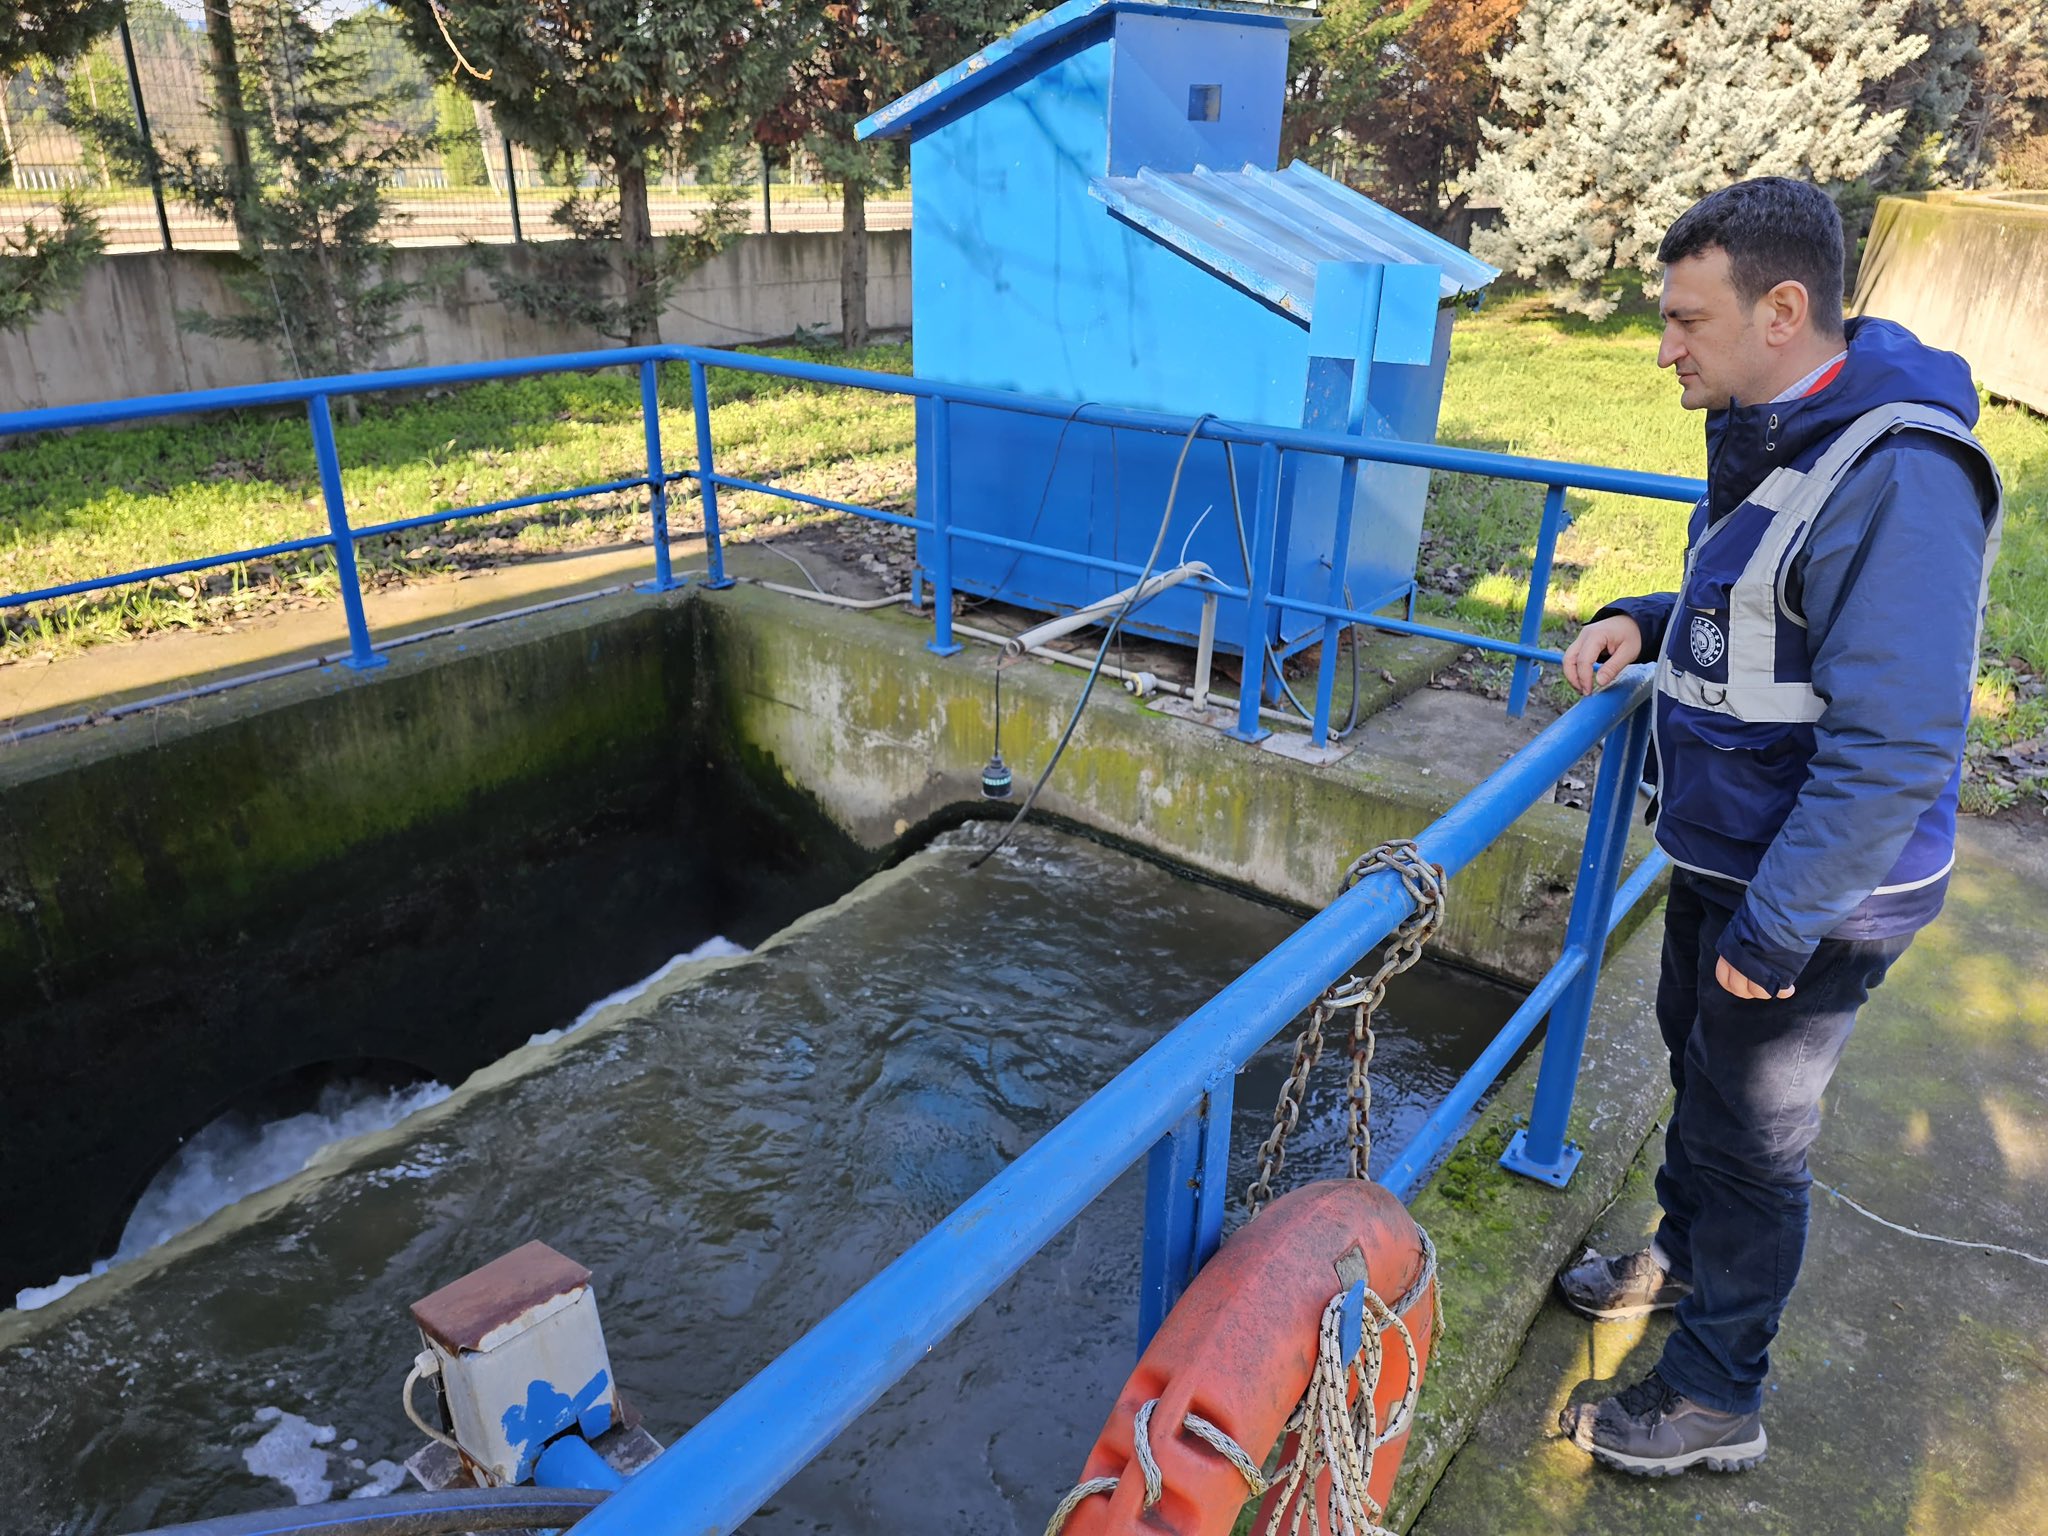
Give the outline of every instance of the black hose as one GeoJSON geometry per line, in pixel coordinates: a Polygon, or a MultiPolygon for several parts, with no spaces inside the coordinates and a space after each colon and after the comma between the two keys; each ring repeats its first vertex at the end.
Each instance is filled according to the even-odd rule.
{"type": "Polygon", "coordinates": [[[1173,473],[1157,536],[1137,581],[1129,590],[1129,595],[1108,623],[1084,686],[1065,728],[1048,761],[1005,830],[990,847],[968,863],[969,870],[977,870],[1006,845],[1030,813],[1075,733],[1098,679],[1110,646],[1119,634],[1124,620],[1139,603],[1141,590],[1152,575],[1164,546],[1177,500],[1185,464],[1202,426],[1214,418],[1209,412],[1197,418],[1183,442],[1173,473]]]}
{"type": "Polygon", "coordinates": [[[296,1536],[305,1532],[323,1536],[447,1536],[451,1533],[514,1529],[558,1529],[572,1525],[608,1497],[603,1490],[515,1487],[417,1492],[223,1516],[141,1532],[136,1536],[296,1536]]]}

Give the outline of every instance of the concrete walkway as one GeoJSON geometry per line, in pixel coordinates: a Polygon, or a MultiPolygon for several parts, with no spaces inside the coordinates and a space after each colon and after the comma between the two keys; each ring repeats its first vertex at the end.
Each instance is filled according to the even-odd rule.
{"type": "MultiPolygon", "coordinates": [[[[2048,1531],[2048,1269],[2022,1258],[1905,1236],[1818,1189],[1806,1266],[1777,1344],[1767,1406],[1770,1458],[1753,1473],[1642,1481],[1606,1472],[1555,1435],[1558,1410],[1633,1381],[1655,1364],[1668,1321],[1591,1325],[1552,1299],[1539,1316],[1514,1369],[1412,1529],[1427,1536],[1519,1536],[1537,1533],[1636,1536],[1704,1530],[1862,1536],[1883,1532],[2032,1536],[2048,1531]]],[[[1812,1160],[1816,1177],[1883,1218],[1921,1231],[2048,1254],[2048,840],[1972,823],[1944,918],[1922,935],[1866,1010],[1825,1107],[1824,1129],[1812,1160]]],[[[1651,1178],[1662,1148],[1657,1135],[1589,1239],[1607,1253],[1642,1243],[1655,1222],[1651,1178]]]]}
{"type": "MultiPolygon", "coordinates": [[[[0,667],[0,729],[28,725],[311,658],[346,654],[349,641],[342,604],[330,598],[268,613],[231,625],[162,633],[0,667]]],[[[651,546],[637,544],[569,552],[483,570],[427,578],[365,592],[364,603],[374,641],[382,642],[652,578],[655,564],[651,546]]],[[[700,538],[671,543],[672,564],[679,571],[702,563],[705,548],[700,538]]]]}

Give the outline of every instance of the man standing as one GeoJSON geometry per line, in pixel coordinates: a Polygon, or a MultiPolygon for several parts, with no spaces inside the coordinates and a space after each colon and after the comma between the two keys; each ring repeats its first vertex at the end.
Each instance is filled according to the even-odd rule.
{"type": "Polygon", "coordinates": [[[1564,656],[1564,673],[1583,694],[1606,685],[1638,657],[1656,657],[1657,840],[1675,862],[1656,1007],[1677,1096],[1656,1187],[1663,1218],[1649,1249],[1613,1258],[1589,1254],[1559,1278],[1569,1304],[1597,1319],[1676,1308],[1676,1324],[1653,1374],[1609,1399],[1565,1410],[1560,1430],[1601,1462],[1637,1474],[1748,1469],[1767,1450],[1760,1412],[1770,1344],[1800,1267],[1808,1228],[1808,1150],[1819,1128],[1819,1103],[1865,999],[1944,901],[1980,618],[2002,519],[1998,476],[1970,431],[1979,409],[1967,364],[1886,321],[1842,319],[1843,232],[1832,202],[1815,187],[1775,176],[1737,183],[1695,204],[1664,237],[1661,366],[1676,370],[1685,408],[1707,411],[1708,493],[1693,511],[1681,590],[1613,603],[1584,628],[1564,656]]]}

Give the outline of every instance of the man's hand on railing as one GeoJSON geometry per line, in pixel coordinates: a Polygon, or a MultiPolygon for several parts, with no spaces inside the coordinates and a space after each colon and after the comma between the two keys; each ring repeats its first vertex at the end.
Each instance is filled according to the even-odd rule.
{"type": "Polygon", "coordinates": [[[1623,615],[1617,615],[1586,625],[1563,655],[1563,669],[1567,679],[1583,696],[1607,686],[1626,668],[1640,658],[1643,646],[1642,632],[1635,619],[1623,615]]]}

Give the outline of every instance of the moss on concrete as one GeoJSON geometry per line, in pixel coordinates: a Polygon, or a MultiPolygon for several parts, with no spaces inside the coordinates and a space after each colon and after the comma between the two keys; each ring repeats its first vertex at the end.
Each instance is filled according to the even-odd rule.
{"type": "Polygon", "coordinates": [[[1574,1254],[1595,1217],[1607,1207],[1657,1121],[1668,1086],[1651,1004],[1662,937],[1652,930],[1638,934],[1609,961],[1592,1022],[1571,1131],[1586,1153],[1569,1187],[1558,1191],[1501,1168],[1497,1158],[1531,1106],[1540,1057],[1532,1054],[1505,1083],[1453,1154],[1411,1205],[1415,1216],[1433,1234],[1441,1264],[1445,1331],[1431,1364],[1390,1515],[1397,1530],[1412,1523],[1519,1355],[1529,1324],[1546,1303],[1555,1272],[1574,1254]]]}
{"type": "MultiPolygon", "coordinates": [[[[995,741],[991,651],[977,647],[942,661],[923,649],[930,630],[905,616],[885,619],[806,606],[795,623],[790,599],[743,589],[718,594],[703,604],[707,651],[717,658],[706,674],[725,733],[762,773],[810,790],[836,822],[866,846],[880,848],[949,807],[978,802],[980,771],[995,741]]],[[[1161,714],[1119,691],[1099,687],[1040,805],[1047,812],[1117,837],[1206,874],[1314,909],[1328,903],[1353,857],[1389,838],[1409,836],[1454,804],[1462,785],[1416,776],[1358,753],[1331,767],[1313,768],[1252,749],[1212,729],[1161,714]]],[[[1554,962],[1585,826],[1581,813],[1544,804],[1456,878],[1440,949],[1446,958],[1529,983],[1554,962]]],[[[1025,663],[1005,672],[1001,729],[1003,753],[1022,779],[1044,761],[1069,719],[1083,679],[1072,671],[1025,663]]]]}

